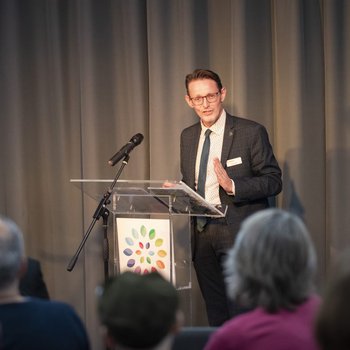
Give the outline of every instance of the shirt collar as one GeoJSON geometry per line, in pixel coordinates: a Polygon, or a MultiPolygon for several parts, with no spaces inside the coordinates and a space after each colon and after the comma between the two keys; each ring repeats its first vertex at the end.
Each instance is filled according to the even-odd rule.
{"type": "MultiPolygon", "coordinates": [[[[226,119],[226,112],[223,108],[223,110],[219,118],[209,129],[213,132],[219,135],[223,134],[224,132],[225,125],[226,119]]],[[[201,123],[201,132],[203,135],[208,128],[203,125],[203,123],[201,123]]]]}

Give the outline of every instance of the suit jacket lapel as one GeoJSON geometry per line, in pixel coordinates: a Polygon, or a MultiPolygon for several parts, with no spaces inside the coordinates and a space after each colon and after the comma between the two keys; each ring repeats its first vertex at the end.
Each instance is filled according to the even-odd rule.
{"type": "Polygon", "coordinates": [[[233,139],[234,133],[234,119],[231,115],[227,114],[226,116],[226,120],[224,134],[222,151],[221,158],[221,163],[223,164],[224,168],[226,167],[226,163],[228,158],[229,152],[232,146],[233,139]]]}
{"type": "Polygon", "coordinates": [[[189,168],[189,173],[191,177],[190,180],[193,185],[193,189],[195,186],[195,169],[197,153],[199,141],[201,130],[201,125],[199,122],[197,127],[193,130],[193,134],[191,138],[192,140],[192,144],[189,150],[187,151],[191,154],[190,155],[189,159],[192,160],[189,162],[190,170],[189,168]]]}

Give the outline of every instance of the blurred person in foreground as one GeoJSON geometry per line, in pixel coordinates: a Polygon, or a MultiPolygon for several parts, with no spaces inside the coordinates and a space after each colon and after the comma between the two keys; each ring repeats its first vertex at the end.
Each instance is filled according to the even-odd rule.
{"type": "Polygon", "coordinates": [[[27,260],[25,256],[23,236],[16,224],[7,218],[0,217],[0,348],[7,350],[60,350],[64,349],[75,350],[86,350],[90,349],[88,338],[83,324],[73,309],[67,304],[35,298],[22,296],[19,291],[19,282],[26,269],[27,260]]]}
{"type": "Polygon", "coordinates": [[[226,277],[227,289],[229,296],[241,303],[254,309],[227,322],[211,337],[205,349],[210,350],[216,349],[225,350],[231,349],[248,350],[311,350],[318,349],[313,332],[314,320],[321,300],[314,292],[313,278],[316,270],[316,255],[307,230],[304,224],[297,216],[279,209],[268,209],[252,215],[243,222],[234,246],[230,251],[224,267],[226,277]]]}
{"type": "Polygon", "coordinates": [[[322,350],[346,350],[350,349],[350,320],[349,322],[350,308],[349,298],[350,292],[350,251],[348,250],[340,256],[340,258],[333,269],[327,286],[326,287],[326,291],[316,322],[316,336],[322,350]]]}
{"type": "Polygon", "coordinates": [[[128,350],[135,349],[170,350],[172,346],[175,335],[181,327],[183,320],[183,316],[179,309],[179,301],[177,292],[173,285],[162,277],[159,273],[155,272],[145,275],[141,275],[127,271],[106,282],[105,286],[99,298],[98,307],[101,322],[105,329],[105,341],[108,349],[128,350]]]}

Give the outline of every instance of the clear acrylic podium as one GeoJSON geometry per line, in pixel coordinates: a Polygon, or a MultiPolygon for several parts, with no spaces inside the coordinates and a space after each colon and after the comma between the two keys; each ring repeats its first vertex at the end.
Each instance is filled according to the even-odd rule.
{"type": "MultiPolygon", "coordinates": [[[[107,208],[112,216],[111,235],[110,271],[114,275],[126,270],[142,273],[147,273],[153,271],[158,271],[171,281],[178,290],[190,289],[192,285],[191,274],[191,216],[225,217],[225,213],[208,203],[199,195],[181,181],[118,180],[112,191],[107,208]]],[[[94,180],[72,179],[71,182],[79,187],[83,192],[98,202],[111,185],[114,180],[94,180]]]]}

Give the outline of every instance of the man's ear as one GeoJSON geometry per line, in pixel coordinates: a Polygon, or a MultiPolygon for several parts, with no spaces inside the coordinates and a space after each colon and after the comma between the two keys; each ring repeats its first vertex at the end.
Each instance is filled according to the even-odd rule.
{"type": "Polygon", "coordinates": [[[105,335],[105,340],[106,348],[110,350],[111,350],[115,349],[116,345],[114,340],[111,335],[107,332],[106,337],[105,335]]]}
{"type": "Polygon", "coordinates": [[[184,315],[182,311],[180,310],[179,309],[176,313],[175,321],[173,325],[170,330],[170,333],[175,334],[179,333],[184,324],[184,315]]]}
{"type": "Polygon", "coordinates": [[[18,273],[20,279],[21,278],[25,275],[26,271],[27,273],[28,265],[28,259],[26,257],[22,257],[18,273]]]}
{"type": "Polygon", "coordinates": [[[190,108],[193,108],[193,105],[191,100],[189,96],[187,95],[185,95],[185,99],[190,108]]]}
{"type": "Polygon", "coordinates": [[[225,87],[223,87],[220,92],[220,96],[221,102],[223,102],[226,96],[227,91],[225,87]]]}
{"type": "Polygon", "coordinates": [[[106,349],[110,350],[114,349],[116,345],[114,340],[113,339],[113,338],[109,333],[106,326],[102,325],[100,327],[100,333],[105,345],[106,349]]]}

